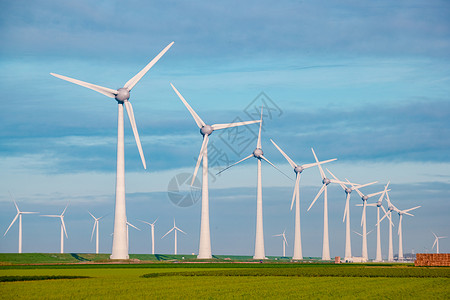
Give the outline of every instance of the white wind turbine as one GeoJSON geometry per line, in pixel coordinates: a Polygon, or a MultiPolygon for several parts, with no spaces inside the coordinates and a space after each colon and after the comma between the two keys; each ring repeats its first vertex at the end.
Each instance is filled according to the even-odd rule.
{"type": "Polygon", "coordinates": [[[321,194],[324,193],[324,224],[323,243],[322,260],[330,260],[329,240],[328,229],[328,205],[327,186],[331,183],[346,183],[333,179],[327,178],[312,147],[311,149],[317,164],[319,162],[318,166],[322,180],[323,185],[310,205],[307,211],[309,211],[316,201],[321,194]]]}
{"type": "Polygon", "coordinates": [[[117,149],[116,189],[115,213],[114,222],[114,228],[113,243],[111,259],[128,259],[128,249],[126,235],[126,219],[125,188],[125,174],[124,151],[124,125],[123,106],[125,105],[130,122],[144,169],[146,169],[146,165],[136,125],[133,109],[131,103],[129,102],[130,92],[133,88],[149,70],[168,50],[172,46],[174,41],[167,46],[148,64],[138,73],[127,82],[123,87],[116,90],[96,85],[53,73],[49,73],[56,77],[93,90],[105,95],[106,96],[115,99],[118,103],[118,126],[117,149]]]}
{"type": "Polygon", "coordinates": [[[255,247],[255,251],[253,259],[266,259],[265,255],[264,240],[263,227],[262,194],[261,164],[261,160],[264,160],[276,169],[289,178],[288,176],[281,171],[264,156],[261,146],[261,131],[263,111],[261,107],[261,118],[256,149],[248,156],[229,166],[222,170],[216,174],[219,174],[235,165],[236,165],[252,157],[257,158],[257,207],[256,226],[255,247]]]}
{"type": "Polygon", "coordinates": [[[201,220],[201,224],[199,248],[199,253],[197,258],[202,259],[212,259],[210,235],[209,214],[209,204],[208,181],[208,152],[207,152],[209,137],[215,130],[230,128],[238,126],[247,125],[260,122],[259,120],[224,124],[220,124],[208,125],[201,119],[175,87],[171,84],[173,89],[191,114],[200,130],[203,137],[203,141],[192,178],[191,185],[192,185],[196,177],[199,167],[201,161],[203,161],[202,170],[202,197],[201,220]]]}
{"type": "MultiPolygon", "coordinates": [[[[351,194],[352,191],[356,188],[360,189],[360,188],[375,184],[377,181],[361,185],[348,187],[346,184],[340,183],[341,188],[343,189],[346,194],[346,201],[343,219],[343,222],[346,222],[346,236],[345,251],[345,255],[344,260],[349,262],[352,258],[351,243],[350,220],[350,207],[349,202],[351,194]]],[[[339,180],[331,171],[327,169],[329,173],[334,179],[339,181],[339,180]]]]}
{"type": "Polygon", "coordinates": [[[150,226],[151,228],[151,233],[152,249],[152,253],[154,256],[155,252],[155,248],[154,233],[155,223],[157,222],[158,218],[152,223],[146,222],[147,221],[139,220],[139,221],[144,223],[150,226]]]}
{"type": "Polygon", "coordinates": [[[276,237],[274,236],[280,236],[282,237],[282,241],[283,257],[286,257],[286,251],[285,253],[286,246],[288,243],[286,239],[285,233],[286,229],[285,229],[282,234],[277,234],[272,236],[276,237]]]}
{"type": "Polygon", "coordinates": [[[40,216],[47,217],[59,218],[61,223],[60,225],[61,231],[60,238],[61,236],[60,249],[60,253],[64,253],[64,233],[67,239],[68,237],[65,224],[64,221],[64,215],[66,210],[68,206],[68,204],[67,204],[61,215],[42,215],[40,216]]]}
{"type": "Polygon", "coordinates": [[[448,238],[445,236],[438,237],[434,232],[432,232],[435,237],[435,240],[433,244],[432,249],[436,246],[436,253],[439,254],[439,239],[448,238]]]}
{"type": "MultiPolygon", "coordinates": [[[[367,200],[372,197],[377,195],[386,193],[386,191],[384,190],[379,192],[366,195],[359,191],[358,187],[353,188],[355,189],[360,196],[363,202],[363,204],[358,204],[355,206],[361,206],[363,207],[361,220],[361,226],[363,227],[362,250],[362,258],[367,261],[368,259],[367,238],[367,231],[366,212],[367,200]]],[[[354,184],[351,185],[354,186],[354,184]]]]}
{"type": "MultiPolygon", "coordinates": [[[[389,189],[387,189],[390,183],[390,180],[386,185],[383,192],[380,196],[378,201],[376,203],[366,204],[368,206],[375,207],[376,205],[377,209],[377,244],[376,257],[375,261],[377,262],[381,262],[382,260],[381,245],[381,237],[380,228],[381,226],[379,225],[380,219],[380,206],[385,214],[386,214],[386,210],[385,209],[382,205],[382,201],[386,194],[388,190],[389,189]]],[[[390,219],[388,221],[392,222],[390,219]]]]}
{"type": "Polygon", "coordinates": [[[127,251],[128,253],[129,245],[129,228],[130,226],[137,230],[141,231],[141,230],[132,224],[127,221],[126,224],[127,228],[126,226],[126,233],[127,249],[128,247],[127,251]]]}
{"type": "Polygon", "coordinates": [[[88,210],[89,215],[94,219],[94,223],[91,236],[91,241],[92,241],[95,229],[97,229],[96,232],[96,254],[100,253],[99,252],[99,220],[100,220],[105,217],[106,216],[104,216],[97,218],[91,213],[88,210]]]}
{"type": "Polygon", "coordinates": [[[175,218],[174,220],[174,224],[173,228],[168,231],[165,235],[161,237],[161,239],[168,235],[170,232],[174,231],[174,255],[177,255],[177,231],[179,231],[184,234],[186,234],[185,232],[178,228],[175,224],[175,218]]]}
{"type": "Polygon", "coordinates": [[[4,235],[5,237],[9,230],[18,218],[19,218],[19,231],[18,244],[19,242],[18,249],[18,253],[22,253],[22,215],[25,214],[35,214],[39,212],[24,212],[20,211],[17,204],[15,200],[13,198],[13,201],[17,211],[17,213],[13,220],[6,231],[4,235]]]}
{"type": "Polygon", "coordinates": [[[395,209],[395,210],[399,215],[399,222],[398,229],[399,243],[398,260],[400,260],[400,261],[404,259],[403,255],[403,251],[402,232],[402,223],[403,215],[415,216],[409,213],[409,211],[411,211],[421,207],[422,206],[417,206],[412,208],[404,210],[395,209]]]}
{"type": "Polygon", "coordinates": [[[294,249],[294,253],[292,259],[297,260],[303,259],[302,252],[301,238],[300,219],[300,207],[299,186],[301,174],[304,170],[310,168],[319,164],[324,164],[335,160],[337,159],[333,159],[325,161],[301,165],[297,165],[275,142],[271,138],[271,141],[274,145],[285,158],[294,170],[296,174],[296,178],[293,195],[290,208],[292,211],[294,200],[296,204],[295,213],[294,249]]]}
{"type": "Polygon", "coordinates": [[[393,252],[393,247],[392,232],[392,228],[394,225],[392,221],[392,211],[395,211],[395,206],[391,203],[388,192],[386,192],[386,200],[388,203],[388,210],[386,211],[384,216],[378,221],[376,225],[379,226],[380,222],[386,217],[388,217],[389,221],[389,235],[388,254],[388,261],[390,262],[394,261],[393,252]]]}

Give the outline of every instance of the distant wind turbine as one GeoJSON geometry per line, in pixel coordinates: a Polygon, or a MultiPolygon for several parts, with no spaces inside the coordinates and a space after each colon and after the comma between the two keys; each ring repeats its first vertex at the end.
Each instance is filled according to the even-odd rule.
{"type": "Polygon", "coordinates": [[[186,233],[177,227],[175,223],[175,218],[174,220],[174,225],[172,229],[171,229],[163,236],[160,238],[162,239],[166,236],[171,232],[174,231],[174,255],[177,255],[177,231],[179,231],[184,234],[186,234],[186,233]]]}
{"type": "Polygon", "coordinates": [[[65,224],[64,221],[64,215],[69,204],[67,204],[61,215],[40,215],[44,217],[48,217],[59,218],[60,220],[60,225],[61,231],[60,238],[61,236],[60,249],[60,253],[64,253],[64,233],[67,239],[68,237],[65,224]]]}
{"type": "Polygon", "coordinates": [[[301,238],[300,219],[300,196],[299,186],[301,174],[304,170],[318,165],[318,163],[323,164],[336,160],[337,159],[333,159],[325,161],[301,165],[297,165],[275,142],[271,138],[271,141],[274,145],[285,158],[294,170],[296,174],[296,178],[293,195],[290,208],[292,212],[294,200],[296,204],[295,213],[295,220],[294,243],[294,253],[292,259],[299,260],[303,259],[302,252],[301,238]]]}
{"type": "Polygon", "coordinates": [[[114,231],[111,259],[128,259],[128,248],[126,235],[127,229],[126,222],[125,183],[124,141],[124,125],[123,106],[125,105],[141,159],[144,169],[146,169],[146,165],[136,124],[132,106],[129,101],[130,93],[133,88],[159,59],[167,52],[174,42],[167,46],[148,64],[138,73],[127,82],[123,87],[116,90],[96,85],[68,77],[52,73],[49,73],[56,77],[98,92],[108,97],[115,99],[118,103],[118,121],[117,156],[116,183],[116,197],[115,206],[114,231]]]}
{"type": "Polygon", "coordinates": [[[435,240],[432,247],[433,250],[436,245],[436,253],[439,254],[439,239],[447,238],[447,236],[440,236],[442,237],[437,236],[434,232],[432,232],[435,237],[435,240]]]}
{"type": "Polygon", "coordinates": [[[126,232],[127,246],[129,249],[129,228],[130,226],[135,229],[139,231],[141,231],[141,230],[132,224],[127,221],[126,223],[127,227],[126,230],[127,230],[126,232]]]}
{"type": "Polygon", "coordinates": [[[286,239],[285,233],[286,229],[285,229],[282,234],[277,234],[272,236],[276,237],[274,236],[280,236],[282,237],[282,241],[283,257],[286,257],[286,251],[285,253],[286,247],[286,246],[288,243],[286,239]]]}
{"type": "Polygon", "coordinates": [[[263,108],[261,108],[261,118],[256,149],[253,152],[253,153],[233,164],[220,171],[219,174],[228,169],[252,157],[257,158],[257,209],[256,226],[255,247],[255,251],[253,259],[266,259],[265,254],[264,242],[263,223],[262,191],[261,166],[261,160],[264,160],[287,177],[290,179],[288,176],[281,171],[264,156],[261,146],[261,131],[263,112],[263,108]]]}
{"type": "Polygon", "coordinates": [[[100,220],[105,217],[106,216],[104,216],[97,218],[91,213],[88,210],[89,215],[94,219],[94,223],[91,236],[91,241],[92,241],[95,229],[97,229],[96,232],[96,254],[100,253],[99,252],[99,220],[100,220]]]}
{"type": "Polygon", "coordinates": [[[391,203],[388,192],[386,192],[386,200],[388,203],[388,210],[386,211],[384,216],[378,221],[376,225],[379,226],[380,222],[386,217],[388,217],[389,221],[389,226],[388,255],[388,261],[390,262],[394,261],[393,252],[393,247],[392,232],[392,228],[394,225],[392,221],[392,211],[395,211],[395,206],[391,203]]]}
{"type": "Polygon", "coordinates": [[[13,220],[6,231],[4,235],[5,237],[9,230],[18,218],[19,218],[19,235],[18,240],[19,244],[18,249],[18,253],[22,253],[22,215],[25,214],[35,214],[39,212],[24,212],[20,211],[16,202],[11,194],[10,194],[16,208],[17,212],[17,213],[13,220]]]}
{"type": "Polygon", "coordinates": [[[155,252],[155,246],[154,233],[155,223],[157,222],[158,218],[152,223],[146,222],[147,221],[139,220],[139,221],[144,223],[150,226],[151,228],[151,233],[152,249],[152,253],[154,256],[155,252]]]}
{"type": "Polygon", "coordinates": [[[398,233],[399,239],[399,243],[398,260],[400,260],[400,261],[404,259],[403,253],[403,249],[402,230],[402,223],[403,215],[415,216],[409,213],[409,211],[411,211],[421,207],[422,206],[417,206],[409,209],[403,210],[396,209],[397,214],[398,212],[399,218],[398,233]]]}
{"type": "Polygon", "coordinates": [[[196,177],[199,167],[201,161],[203,161],[202,172],[202,197],[201,220],[201,224],[199,248],[199,253],[197,258],[202,259],[212,259],[210,235],[209,214],[209,203],[208,180],[208,152],[207,152],[209,137],[215,130],[225,129],[240,126],[261,122],[258,120],[224,124],[218,124],[208,125],[201,119],[175,87],[171,84],[173,89],[191,114],[200,130],[203,137],[203,141],[192,178],[191,185],[192,186],[196,177]]]}

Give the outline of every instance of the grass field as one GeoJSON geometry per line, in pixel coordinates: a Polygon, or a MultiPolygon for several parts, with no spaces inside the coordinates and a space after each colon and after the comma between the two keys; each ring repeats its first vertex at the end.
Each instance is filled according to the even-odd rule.
{"type": "Polygon", "coordinates": [[[450,294],[450,268],[446,267],[433,268],[415,267],[410,264],[353,264],[337,265],[331,264],[241,263],[189,263],[157,262],[148,264],[86,264],[54,265],[0,265],[0,277],[26,281],[0,281],[0,299],[52,299],[71,298],[75,299],[98,298],[169,298],[173,299],[210,298],[216,299],[243,298],[311,298],[315,299],[332,298],[345,298],[372,299],[379,298],[448,299],[450,294]],[[89,278],[56,279],[69,276],[86,276],[89,278]]]}

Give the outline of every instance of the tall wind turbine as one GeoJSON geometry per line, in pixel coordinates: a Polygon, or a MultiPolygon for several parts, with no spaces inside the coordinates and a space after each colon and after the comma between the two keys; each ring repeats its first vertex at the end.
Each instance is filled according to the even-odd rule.
{"type": "Polygon", "coordinates": [[[440,236],[442,237],[437,236],[434,232],[432,232],[435,237],[435,240],[433,244],[432,249],[436,246],[436,253],[439,254],[439,239],[448,238],[445,236],[440,236]]]}
{"type": "Polygon", "coordinates": [[[201,119],[175,87],[171,84],[173,89],[191,114],[200,130],[200,132],[203,137],[203,141],[192,178],[191,185],[192,185],[196,177],[199,167],[201,161],[203,161],[202,170],[202,197],[201,220],[201,224],[199,248],[199,253],[197,257],[199,259],[212,259],[210,235],[209,214],[209,204],[208,181],[208,156],[207,151],[209,136],[216,130],[230,128],[238,126],[247,125],[260,122],[259,120],[233,123],[208,125],[201,119]]]}
{"type": "Polygon", "coordinates": [[[13,201],[17,211],[17,213],[13,220],[6,231],[4,235],[5,237],[9,230],[18,218],[19,218],[19,231],[18,244],[19,242],[18,249],[18,253],[22,253],[22,215],[25,214],[34,214],[39,212],[23,212],[19,209],[17,204],[15,200],[13,198],[13,201]]]}
{"type": "Polygon", "coordinates": [[[141,230],[132,224],[127,221],[126,224],[127,225],[126,230],[126,234],[127,246],[129,249],[129,228],[130,226],[135,229],[141,231],[141,230]]]}
{"type": "Polygon", "coordinates": [[[67,204],[61,215],[41,215],[44,217],[50,217],[59,218],[61,223],[60,225],[61,231],[60,238],[61,236],[60,249],[60,253],[64,253],[64,233],[67,239],[68,237],[65,224],[64,221],[64,215],[66,210],[68,206],[68,204],[67,204]]]}
{"type": "Polygon", "coordinates": [[[391,203],[388,192],[386,192],[386,200],[388,203],[388,210],[386,211],[384,216],[377,222],[377,226],[379,226],[380,222],[386,217],[388,217],[389,221],[389,235],[388,254],[388,261],[390,262],[394,261],[393,252],[393,247],[392,232],[392,228],[394,225],[392,221],[392,211],[395,211],[395,206],[391,203]]]}
{"type": "Polygon", "coordinates": [[[138,220],[150,226],[151,228],[151,233],[152,249],[152,253],[154,256],[155,252],[155,248],[154,233],[155,223],[157,222],[158,218],[152,223],[150,223],[142,220],[138,220]]]}
{"type": "Polygon", "coordinates": [[[328,229],[328,205],[327,190],[327,186],[331,183],[345,183],[334,179],[327,178],[312,147],[311,149],[315,159],[318,164],[319,171],[322,178],[323,185],[310,205],[307,211],[309,211],[316,201],[321,194],[324,193],[324,224],[323,243],[322,260],[330,260],[329,240],[328,229]]]}
{"type": "Polygon", "coordinates": [[[261,167],[261,160],[264,160],[276,169],[289,178],[289,177],[282,172],[265,157],[262,150],[261,145],[261,130],[262,122],[263,110],[261,107],[261,118],[256,149],[250,155],[227,167],[216,174],[218,174],[252,157],[257,158],[257,209],[256,228],[255,247],[255,251],[253,259],[266,259],[265,254],[264,242],[263,225],[262,197],[262,190],[261,167]]]}
{"type": "Polygon", "coordinates": [[[104,216],[97,218],[91,213],[88,210],[88,212],[93,219],[94,219],[94,223],[91,236],[91,241],[92,241],[95,229],[96,229],[96,254],[100,253],[99,252],[99,220],[101,220],[104,216]]]}
{"type": "Polygon", "coordinates": [[[295,213],[295,219],[294,242],[294,253],[292,259],[297,260],[303,259],[302,252],[301,238],[300,219],[300,209],[299,186],[302,171],[309,168],[310,168],[319,164],[324,164],[335,160],[337,159],[333,159],[325,161],[301,165],[296,164],[271,138],[271,141],[274,145],[285,158],[294,170],[296,178],[293,195],[290,208],[292,211],[294,200],[296,204],[295,213]]]}
{"type": "Polygon", "coordinates": [[[136,125],[133,109],[131,103],[129,102],[130,92],[133,88],[157,61],[167,52],[174,42],[167,46],[148,64],[138,73],[127,82],[125,83],[124,87],[117,90],[111,89],[53,73],[49,73],[56,77],[93,90],[98,92],[108,97],[115,99],[118,103],[118,120],[117,153],[116,186],[115,216],[114,221],[114,228],[113,243],[111,259],[128,259],[128,249],[126,237],[126,222],[125,183],[124,143],[124,127],[123,106],[125,105],[130,122],[144,169],[146,169],[146,165],[136,125]]]}
{"type": "Polygon", "coordinates": [[[285,253],[286,246],[288,243],[286,239],[285,234],[286,229],[285,229],[282,234],[277,234],[272,236],[276,237],[274,236],[280,236],[282,237],[282,241],[283,257],[286,257],[286,251],[285,253]]]}
{"type": "MultiPolygon", "coordinates": [[[[381,247],[381,239],[380,228],[381,226],[379,225],[380,219],[380,206],[385,214],[386,212],[385,208],[382,205],[382,201],[385,196],[388,187],[390,182],[388,182],[385,187],[383,192],[376,203],[366,204],[367,206],[376,207],[377,207],[377,244],[376,257],[375,261],[377,262],[381,262],[382,260],[381,247]]],[[[392,222],[391,220],[388,221],[392,222]]]]}
{"type": "Polygon", "coordinates": [[[177,255],[177,231],[179,231],[184,234],[186,234],[186,233],[177,227],[175,223],[175,218],[174,220],[174,224],[173,228],[168,231],[161,239],[168,235],[170,232],[174,231],[174,255],[177,255]]]}
{"type": "MultiPolygon", "coordinates": [[[[346,184],[340,183],[341,188],[343,189],[346,194],[346,201],[343,219],[346,223],[346,235],[345,252],[345,256],[344,260],[347,261],[352,261],[351,243],[350,220],[350,209],[349,202],[351,194],[351,192],[357,188],[359,189],[363,187],[371,185],[377,183],[377,181],[361,185],[348,187],[346,184]]],[[[339,181],[339,180],[331,171],[327,169],[329,173],[334,179],[339,181]]]]}
{"type": "Polygon", "coordinates": [[[402,210],[396,209],[396,211],[399,215],[399,222],[398,229],[399,243],[398,260],[400,260],[400,261],[404,259],[403,255],[403,251],[402,232],[402,223],[403,215],[415,216],[409,213],[409,211],[411,211],[421,207],[422,206],[417,206],[406,210],[402,210]]]}
{"type": "Polygon", "coordinates": [[[366,212],[367,200],[372,197],[377,195],[386,193],[386,191],[384,190],[379,192],[366,195],[359,191],[359,190],[356,186],[355,189],[360,196],[364,204],[360,204],[356,206],[363,206],[361,221],[361,226],[363,227],[362,250],[362,255],[363,259],[367,261],[368,260],[367,239],[367,229],[366,216],[366,212]]]}

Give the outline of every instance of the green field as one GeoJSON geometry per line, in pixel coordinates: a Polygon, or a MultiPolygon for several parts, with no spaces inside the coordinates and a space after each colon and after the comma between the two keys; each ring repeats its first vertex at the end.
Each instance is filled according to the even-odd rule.
{"type": "MultiPolygon", "coordinates": [[[[315,299],[330,298],[347,298],[370,299],[381,298],[448,299],[450,294],[450,268],[446,267],[433,268],[425,267],[415,267],[410,264],[345,264],[341,265],[329,264],[270,262],[258,263],[231,263],[221,262],[226,258],[217,258],[214,263],[178,263],[179,257],[167,256],[166,262],[154,258],[153,263],[137,264],[99,264],[86,263],[87,256],[66,254],[57,258],[50,254],[27,254],[21,258],[13,258],[18,254],[0,254],[0,260],[7,263],[0,267],[0,299],[52,299],[71,298],[75,299],[96,298],[170,298],[175,299],[216,298],[311,298],[315,299]],[[51,263],[61,263],[56,260],[74,260],[75,264],[44,265],[16,265],[24,260],[30,260],[33,255],[51,263]],[[70,276],[86,276],[87,278],[63,278],[70,276]]],[[[107,258],[93,255],[99,262],[107,258]]]]}

